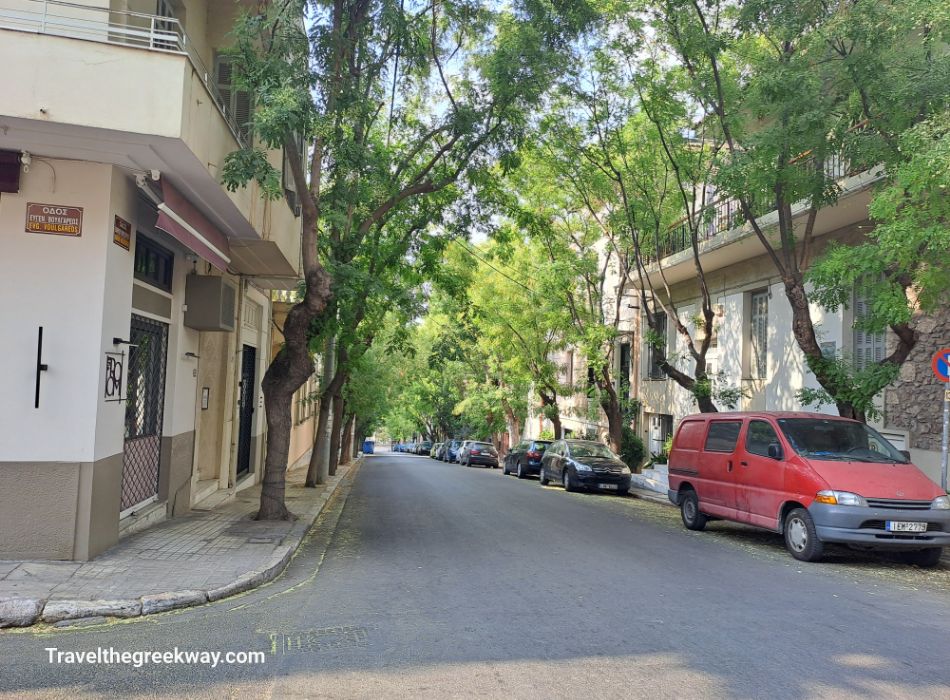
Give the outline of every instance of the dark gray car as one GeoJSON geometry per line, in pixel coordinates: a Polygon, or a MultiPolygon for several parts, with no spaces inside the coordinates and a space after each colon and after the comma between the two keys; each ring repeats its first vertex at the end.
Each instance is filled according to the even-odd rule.
{"type": "Polygon", "coordinates": [[[566,491],[587,490],[602,490],[615,492],[625,496],[629,491],[631,480],[631,471],[619,458],[604,445],[596,441],[580,440],[560,440],[555,442],[546,450],[541,463],[539,478],[542,485],[546,485],[551,481],[561,483],[566,491]]]}

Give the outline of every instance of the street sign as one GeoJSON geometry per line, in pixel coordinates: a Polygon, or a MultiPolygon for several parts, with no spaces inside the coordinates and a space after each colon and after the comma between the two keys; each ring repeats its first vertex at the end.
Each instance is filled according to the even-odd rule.
{"type": "Polygon", "coordinates": [[[950,348],[940,349],[933,357],[932,362],[932,368],[938,380],[944,382],[950,382],[950,348]]]}

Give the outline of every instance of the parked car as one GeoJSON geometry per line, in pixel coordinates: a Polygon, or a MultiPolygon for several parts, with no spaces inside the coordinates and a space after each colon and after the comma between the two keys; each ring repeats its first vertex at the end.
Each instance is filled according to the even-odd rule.
{"type": "Polygon", "coordinates": [[[542,458],[545,451],[553,442],[548,440],[523,440],[510,450],[505,457],[503,473],[507,475],[513,473],[517,474],[518,478],[524,478],[529,475],[539,473],[542,458]]]}
{"type": "Polygon", "coordinates": [[[432,445],[431,441],[422,441],[416,444],[415,454],[420,455],[428,455],[431,449],[432,445]]]}
{"type": "Polygon", "coordinates": [[[628,494],[631,481],[631,472],[625,463],[606,446],[599,442],[587,440],[563,439],[554,442],[546,449],[542,458],[539,473],[540,484],[546,485],[551,481],[559,481],[566,491],[589,490],[603,490],[612,491],[622,495],[628,494]]]}
{"type": "Polygon", "coordinates": [[[458,462],[458,453],[463,441],[453,439],[447,442],[442,456],[442,460],[449,463],[458,462]]]}
{"type": "Polygon", "coordinates": [[[675,435],[669,458],[669,498],[680,507],[684,525],[690,530],[702,530],[710,518],[721,518],[756,525],[783,534],[788,553],[802,561],[819,561],[826,543],[842,543],[862,548],[900,550],[903,560],[921,566],[937,566],[944,546],[950,545],[950,497],[945,493],[881,435],[859,421],[815,413],[744,412],[694,415],[683,419],[675,435]]]}
{"type": "Polygon", "coordinates": [[[465,441],[459,452],[458,460],[461,465],[468,466],[479,464],[488,466],[494,469],[499,467],[497,451],[491,443],[478,441],[465,441]]]}
{"type": "Polygon", "coordinates": [[[439,442],[434,444],[430,450],[428,456],[433,459],[437,458],[437,456],[441,449],[444,443],[439,442]]]}

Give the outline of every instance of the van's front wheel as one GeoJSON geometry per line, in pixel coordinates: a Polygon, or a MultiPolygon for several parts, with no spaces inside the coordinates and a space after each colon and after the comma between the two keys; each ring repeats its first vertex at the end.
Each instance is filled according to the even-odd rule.
{"type": "Polygon", "coordinates": [[[796,508],[789,512],[786,517],[783,529],[786,547],[789,553],[795,558],[802,561],[813,562],[820,560],[823,552],[823,544],[818,537],[813,519],[805,508],[796,508]]]}
{"type": "Polygon", "coordinates": [[[687,490],[681,496],[681,512],[682,520],[686,528],[690,530],[699,531],[704,529],[708,520],[707,516],[700,511],[698,497],[694,490],[687,490]]]}

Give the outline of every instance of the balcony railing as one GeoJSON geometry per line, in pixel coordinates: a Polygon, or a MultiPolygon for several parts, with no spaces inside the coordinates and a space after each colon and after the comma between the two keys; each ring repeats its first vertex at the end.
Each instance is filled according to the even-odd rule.
{"type": "Polygon", "coordinates": [[[246,146],[246,140],[230,108],[215,84],[213,74],[207,69],[179,21],[175,18],[138,12],[114,10],[58,0],[0,0],[0,29],[44,34],[185,55],[202,81],[239,145],[246,146]]]}
{"type": "MultiPolygon", "coordinates": [[[[720,234],[739,227],[746,221],[739,201],[734,198],[724,198],[713,201],[699,214],[700,223],[697,229],[697,239],[699,243],[709,240],[720,234]]],[[[692,247],[692,238],[688,219],[684,217],[670,226],[664,239],[660,241],[658,256],[655,247],[644,253],[644,262],[648,264],[657,263],[657,258],[662,259],[688,249],[692,247]]],[[[824,163],[825,176],[832,180],[838,180],[857,173],[851,167],[849,161],[840,155],[833,155],[824,163]]],[[[753,205],[753,214],[757,218],[771,212],[775,207],[771,204],[753,205]]],[[[803,154],[801,158],[803,161],[808,154],[803,154]]]]}

